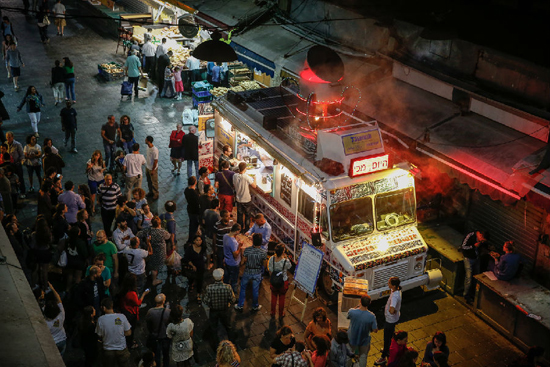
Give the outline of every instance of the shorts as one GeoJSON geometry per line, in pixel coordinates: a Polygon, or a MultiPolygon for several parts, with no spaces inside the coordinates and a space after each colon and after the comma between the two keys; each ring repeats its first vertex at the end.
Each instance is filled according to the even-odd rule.
{"type": "Polygon", "coordinates": [[[66,22],[65,18],[56,18],[55,21],[55,25],[58,27],[62,27],[66,26],[66,22]]]}
{"type": "Polygon", "coordinates": [[[175,81],[175,88],[176,92],[184,92],[183,82],[181,81],[175,81]]]}
{"type": "Polygon", "coordinates": [[[105,182],[104,180],[97,182],[99,181],[94,181],[88,180],[88,185],[90,189],[91,194],[93,195],[97,193],[97,188],[98,190],[99,185],[103,184],[105,182]]]}
{"type": "Polygon", "coordinates": [[[19,67],[10,67],[11,71],[12,78],[13,77],[18,77],[20,76],[20,72],[21,68],[19,67]]]}

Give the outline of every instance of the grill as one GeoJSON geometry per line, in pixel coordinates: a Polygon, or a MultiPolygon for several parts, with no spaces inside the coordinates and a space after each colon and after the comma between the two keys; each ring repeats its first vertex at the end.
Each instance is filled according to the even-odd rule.
{"type": "Polygon", "coordinates": [[[393,265],[384,267],[380,269],[374,270],[373,282],[372,285],[371,290],[381,288],[387,286],[388,280],[390,277],[397,276],[402,281],[408,278],[408,267],[409,261],[404,261],[393,265]]]}

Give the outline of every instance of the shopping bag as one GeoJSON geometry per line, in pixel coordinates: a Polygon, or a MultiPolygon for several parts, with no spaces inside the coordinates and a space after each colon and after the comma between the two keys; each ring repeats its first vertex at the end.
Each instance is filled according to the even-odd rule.
{"type": "Polygon", "coordinates": [[[173,251],[166,261],[166,264],[171,267],[175,270],[181,270],[181,260],[182,258],[177,251],[173,251]]]}
{"type": "Polygon", "coordinates": [[[132,83],[128,81],[123,81],[121,85],[121,96],[131,96],[133,93],[133,83],[132,83]]]}
{"type": "Polygon", "coordinates": [[[66,250],[63,250],[61,253],[57,263],[58,266],[63,268],[67,266],[68,259],[66,250]]]}

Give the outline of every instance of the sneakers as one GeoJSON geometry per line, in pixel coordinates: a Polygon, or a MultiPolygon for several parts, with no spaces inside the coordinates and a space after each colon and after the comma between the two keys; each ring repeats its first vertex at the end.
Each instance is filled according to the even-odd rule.
{"type": "Polygon", "coordinates": [[[73,153],[78,153],[77,149],[75,148],[74,148],[70,151],[73,153]]]}
{"type": "Polygon", "coordinates": [[[374,365],[378,366],[379,365],[385,365],[387,363],[387,359],[386,357],[382,357],[380,358],[376,361],[375,361],[374,365]]]}
{"type": "Polygon", "coordinates": [[[263,305],[258,305],[257,307],[253,307],[252,310],[252,311],[256,312],[260,310],[261,310],[262,306],[263,305]]]}
{"type": "Polygon", "coordinates": [[[238,304],[235,304],[234,309],[235,307],[235,310],[239,311],[243,311],[243,307],[239,307],[238,304]]]}

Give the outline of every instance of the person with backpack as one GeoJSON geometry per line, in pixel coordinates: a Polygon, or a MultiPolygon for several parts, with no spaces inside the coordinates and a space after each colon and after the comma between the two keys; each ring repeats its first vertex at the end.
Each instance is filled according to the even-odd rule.
{"type": "Polygon", "coordinates": [[[279,317],[281,318],[285,316],[284,308],[285,304],[285,296],[289,286],[288,272],[292,266],[292,264],[284,252],[284,244],[278,244],[275,249],[275,254],[268,260],[268,270],[270,274],[271,304],[271,317],[275,317],[278,302],[279,306],[279,317]]]}

